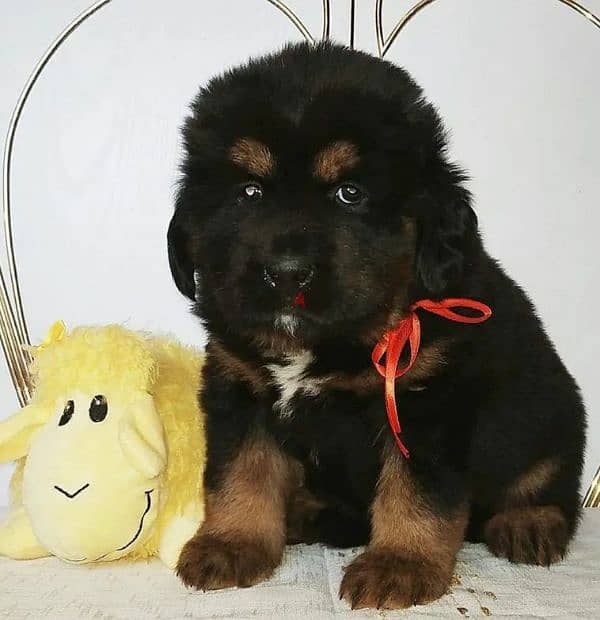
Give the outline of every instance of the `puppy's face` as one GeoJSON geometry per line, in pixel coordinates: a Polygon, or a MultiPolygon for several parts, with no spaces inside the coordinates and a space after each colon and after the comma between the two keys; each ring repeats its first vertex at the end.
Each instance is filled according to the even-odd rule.
{"type": "Polygon", "coordinates": [[[272,337],[292,338],[304,344],[351,331],[358,336],[376,331],[403,310],[411,289],[424,288],[434,293],[448,285],[462,257],[457,245],[472,218],[460,177],[443,159],[443,136],[434,110],[420,101],[420,91],[403,71],[368,56],[331,46],[312,47],[296,46],[213,81],[198,97],[184,129],[186,156],[176,210],[169,232],[170,267],[181,291],[199,301],[197,310],[211,328],[267,341],[272,337]]]}

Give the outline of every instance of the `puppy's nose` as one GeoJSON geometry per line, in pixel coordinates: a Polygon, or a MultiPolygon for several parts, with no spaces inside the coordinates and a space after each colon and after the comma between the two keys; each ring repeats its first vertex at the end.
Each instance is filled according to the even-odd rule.
{"type": "Polygon", "coordinates": [[[273,288],[277,288],[285,291],[296,292],[309,286],[315,274],[315,267],[307,260],[299,257],[291,256],[286,256],[272,261],[264,267],[264,280],[267,285],[273,288]]]}

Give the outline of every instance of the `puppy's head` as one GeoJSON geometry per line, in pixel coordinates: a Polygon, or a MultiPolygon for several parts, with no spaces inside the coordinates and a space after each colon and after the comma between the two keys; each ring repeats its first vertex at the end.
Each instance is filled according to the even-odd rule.
{"type": "Polygon", "coordinates": [[[446,161],[444,131],[435,110],[422,99],[421,90],[402,69],[367,55],[329,44],[312,47],[302,43],[244,66],[211,81],[197,96],[183,130],[186,151],[175,211],[169,230],[169,258],[174,279],[182,294],[198,299],[197,310],[211,330],[268,339],[268,334],[291,337],[305,344],[340,333],[372,334],[401,314],[412,295],[440,296],[459,281],[470,245],[476,237],[476,223],[460,171],[446,161]]]}

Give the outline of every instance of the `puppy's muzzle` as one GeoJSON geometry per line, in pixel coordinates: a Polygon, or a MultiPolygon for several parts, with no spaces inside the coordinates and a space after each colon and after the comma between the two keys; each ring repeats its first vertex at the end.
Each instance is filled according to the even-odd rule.
{"type": "Polygon", "coordinates": [[[266,285],[274,289],[278,289],[279,293],[293,295],[308,287],[312,281],[315,275],[315,267],[308,260],[294,256],[286,256],[271,261],[264,267],[263,278],[266,285]]]}

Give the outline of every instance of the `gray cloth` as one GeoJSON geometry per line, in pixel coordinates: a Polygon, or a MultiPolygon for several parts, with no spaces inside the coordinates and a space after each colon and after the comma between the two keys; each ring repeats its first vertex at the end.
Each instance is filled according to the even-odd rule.
{"type": "Polygon", "coordinates": [[[21,562],[0,558],[0,617],[13,620],[50,618],[64,620],[89,618],[134,620],[140,618],[174,619],[185,618],[295,618],[306,620],[325,618],[465,618],[483,617],[502,618],[600,618],[600,509],[587,509],[578,535],[566,560],[550,568],[517,566],[491,556],[483,545],[468,544],[461,550],[452,591],[433,605],[414,607],[404,612],[350,611],[345,602],[339,601],[337,594],[343,567],[361,551],[327,549],[318,545],[288,547],[282,566],[270,581],[252,588],[223,590],[204,593],[186,590],[174,575],[158,561],[135,563],[120,562],[100,565],[72,566],[52,558],[21,562]]]}

